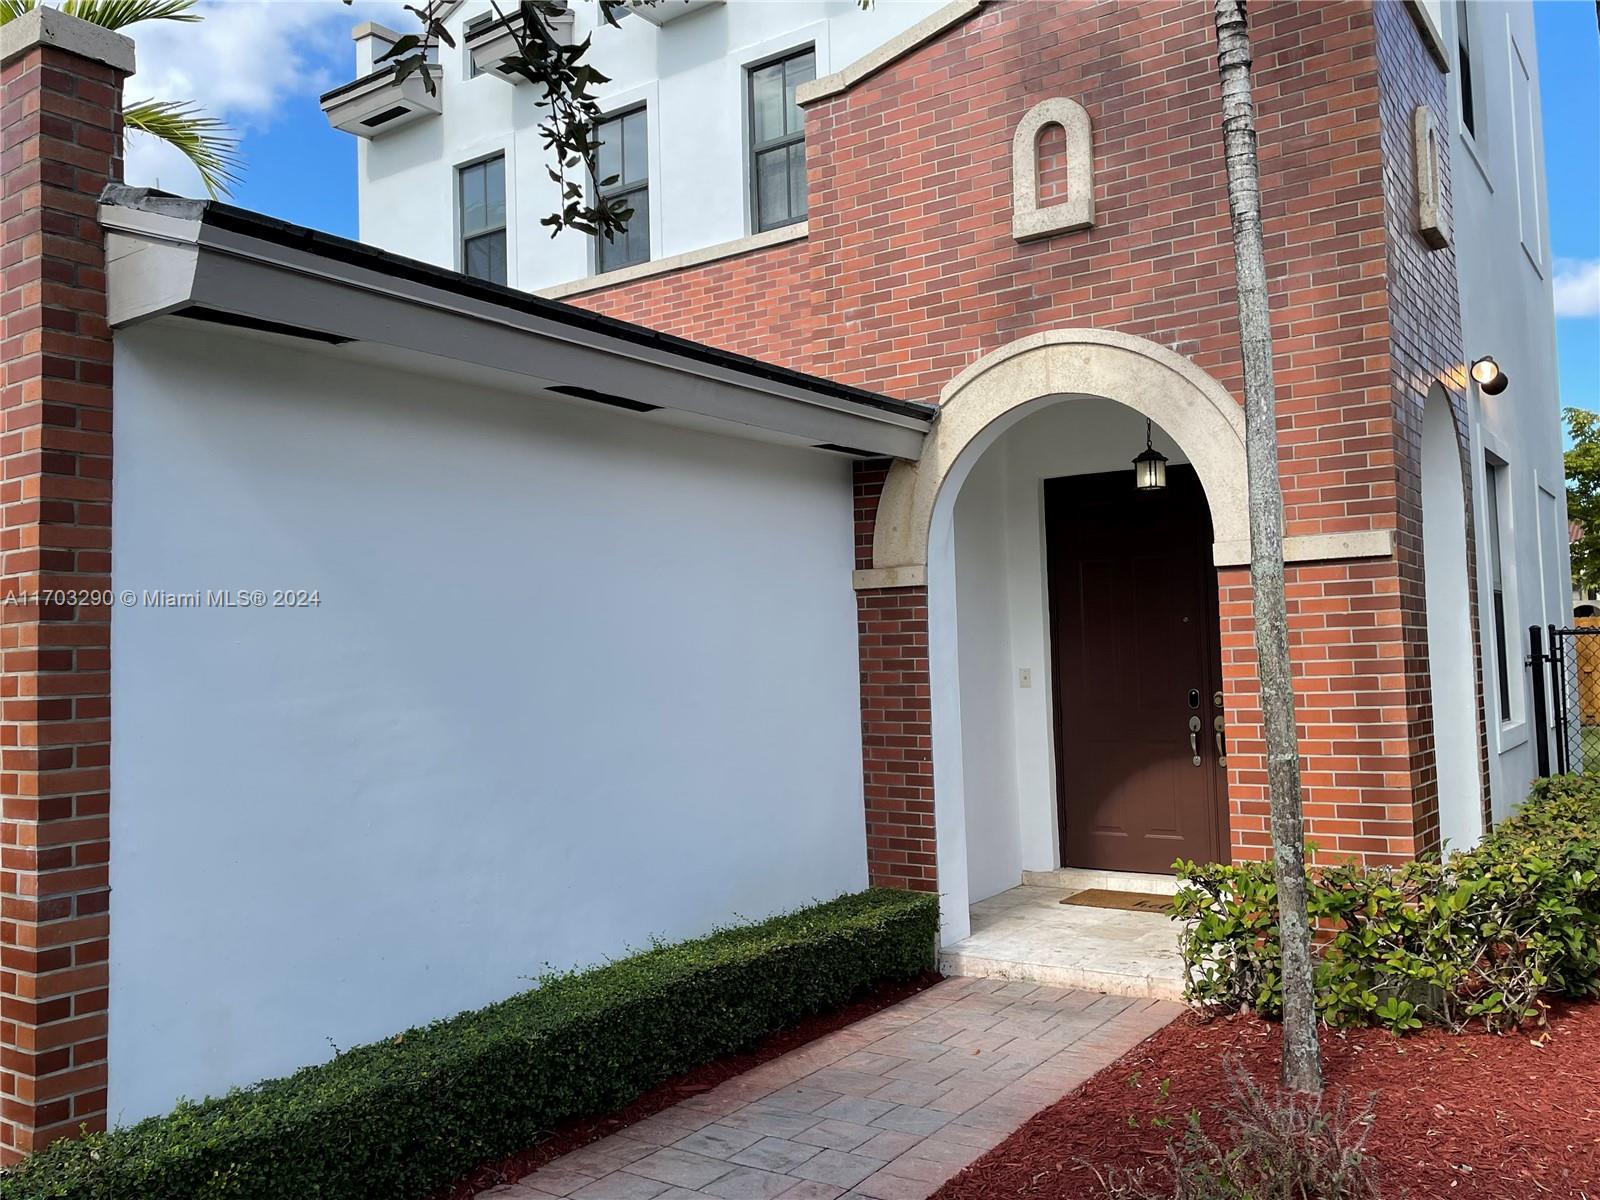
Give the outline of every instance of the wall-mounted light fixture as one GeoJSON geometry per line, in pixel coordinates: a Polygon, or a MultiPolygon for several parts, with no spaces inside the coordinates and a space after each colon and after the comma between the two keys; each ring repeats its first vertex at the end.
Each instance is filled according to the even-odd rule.
{"type": "Polygon", "coordinates": [[[1159,452],[1155,451],[1151,442],[1152,423],[1147,418],[1147,447],[1132,462],[1135,468],[1136,486],[1138,490],[1151,491],[1164,489],[1166,485],[1166,470],[1167,458],[1159,452]]]}
{"type": "Polygon", "coordinates": [[[1487,355],[1474,361],[1470,367],[1471,376],[1485,395],[1498,395],[1507,388],[1509,381],[1508,377],[1493,356],[1487,355]]]}

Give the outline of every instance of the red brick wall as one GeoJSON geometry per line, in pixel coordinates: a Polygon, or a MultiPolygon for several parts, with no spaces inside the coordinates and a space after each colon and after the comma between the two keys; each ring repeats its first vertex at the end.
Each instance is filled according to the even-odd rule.
{"type": "Polygon", "coordinates": [[[810,252],[804,240],[595,293],[572,297],[568,301],[652,328],[682,334],[702,343],[797,369],[808,369],[812,307],[806,294],[810,252]]]}
{"type": "MultiPolygon", "coordinates": [[[[934,401],[951,377],[983,354],[1044,328],[1116,328],[1177,349],[1237,394],[1241,381],[1211,8],[1110,1],[1089,5],[996,4],[858,86],[807,109],[810,231],[807,243],[584,296],[579,303],[908,399],[934,401]],[[1011,143],[1019,119],[1037,101],[1057,94],[1082,102],[1094,122],[1095,228],[1021,244],[1011,237],[1011,143]],[[744,308],[754,289],[773,317],[744,308]]],[[[1387,529],[1407,534],[1416,515],[1401,500],[1416,491],[1410,400],[1397,400],[1398,345],[1416,342],[1414,322],[1455,324],[1454,308],[1404,308],[1404,332],[1391,331],[1391,223],[1399,202],[1386,192],[1385,164],[1410,170],[1383,122],[1378,22],[1370,2],[1252,5],[1255,73],[1287,533],[1297,535],[1387,529]]],[[[1291,566],[1289,590],[1310,830],[1326,852],[1378,861],[1407,857],[1430,843],[1428,801],[1412,809],[1431,749],[1416,703],[1426,667],[1417,660],[1414,554],[1394,559],[1291,566]]],[[[1235,855],[1258,856],[1266,845],[1265,794],[1245,573],[1220,572],[1235,855]]],[[[895,595],[862,594],[863,622],[882,605],[899,614],[895,595]]],[[[870,778],[885,747],[867,744],[870,778]]],[[[863,681],[881,677],[864,656],[863,681]]],[[[874,870],[900,870],[874,853],[874,870]]],[[[927,729],[926,710],[904,726],[927,729]]],[[[1429,343],[1431,364],[1449,338],[1429,343]]],[[[922,774],[909,787],[926,803],[922,774]]]]}
{"type": "Polygon", "coordinates": [[[120,73],[55,48],[34,47],[0,67],[0,174],[3,178],[3,322],[4,356],[0,558],[0,662],[0,1157],[6,1163],[83,1125],[101,1129],[105,1121],[109,892],[109,607],[30,599],[42,591],[103,590],[111,587],[111,339],[106,321],[103,247],[95,217],[96,199],[107,180],[120,177],[120,73]]]}
{"type": "MultiPolygon", "coordinates": [[[[1454,420],[1466,505],[1468,579],[1476,579],[1476,543],[1463,350],[1454,246],[1431,249],[1416,230],[1417,194],[1414,167],[1412,115],[1420,104],[1432,109],[1436,129],[1448,129],[1451,121],[1446,82],[1402,4],[1380,4],[1376,10],[1381,86],[1385,170],[1387,274],[1391,331],[1391,388],[1397,432],[1398,541],[1407,698],[1412,715],[1408,750],[1415,803],[1413,817],[1419,849],[1436,849],[1440,839],[1424,583],[1421,458],[1424,404],[1433,382],[1446,387],[1454,420]]],[[[1482,656],[1474,663],[1479,717],[1479,799],[1486,828],[1489,822],[1487,729],[1484,725],[1482,656]]],[[[1439,137],[1441,206],[1451,213],[1450,137],[1439,137]]],[[[1468,586],[1473,645],[1480,645],[1476,586],[1468,586]]]]}
{"type": "MultiPolygon", "coordinates": [[[[933,791],[927,591],[923,586],[858,591],[864,793],[869,872],[871,884],[934,891],[937,885],[933,791]]],[[[856,561],[858,568],[870,568],[874,522],[888,466],[881,461],[856,463],[854,471],[856,561]]]]}

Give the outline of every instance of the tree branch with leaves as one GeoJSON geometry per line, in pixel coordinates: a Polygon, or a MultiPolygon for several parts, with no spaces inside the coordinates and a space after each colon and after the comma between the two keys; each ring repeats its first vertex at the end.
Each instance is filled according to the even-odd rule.
{"type": "MultiPolygon", "coordinates": [[[[517,50],[500,61],[499,71],[519,77],[539,90],[535,105],[544,111],[537,128],[551,164],[546,170],[561,190],[560,208],[540,219],[553,235],[568,228],[610,239],[625,230],[634,210],[624,197],[601,197],[600,190],[617,180],[598,177],[599,127],[604,118],[594,90],[611,80],[587,62],[592,37],[568,45],[555,35],[554,21],[567,12],[565,4],[553,0],[523,0],[509,11],[491,0],[496,22],[510,32],[517,50]]],[[[428,61],[429,52],[439,43],[455,48],[456,41],[434,7],[405,6],[419,20],[423,32],[403,35],[376,62],[393,64],[397,82],[417,73],[430,95],[437,91],[437,64],[428,61]]],[[[597,8],[605,25],[618,27],[618,15],[651,0],[598,0],[597,8]]]]}
{"type": "Polygon", "coordinates": [[[1600,591],[1600,414],[1585,409],[1569,407],[1562,411],[1572,445],[1564,454],[1569,522],[1578,526],[1571,544],[1571,570],[1573,584],[1583,592],[1600,591]]]}

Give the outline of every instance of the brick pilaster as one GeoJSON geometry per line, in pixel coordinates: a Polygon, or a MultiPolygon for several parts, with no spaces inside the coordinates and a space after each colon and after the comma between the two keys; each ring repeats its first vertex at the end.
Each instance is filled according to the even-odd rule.
{"type": "MultiPolygon", "coordinates": [[[[872,885],[931,891],[937,888],[927,587],[901,587],[858,591],[863,764],[868,873],[872,885]]],[[[879,499],[890,467],[884,460],[856,463],[854,478],[854,509],[857,568],[870,568],[872,539],[879,499]]]]}
{"type": "Polygon", "coordinates": [[[45,7],[0,27],[0,183],[3,187],[3,384],[0,388],[0,515],[0,904],[0,1162],[10,1162],[81,1127],[103,1128],[106,1108],[109,897],[109,605],[101,601],[111,586],[111,337],[106,317],[105,262],[95,203],[105,184],[121,175],[121,89],[134,64],[130,40],[45,7]]]}

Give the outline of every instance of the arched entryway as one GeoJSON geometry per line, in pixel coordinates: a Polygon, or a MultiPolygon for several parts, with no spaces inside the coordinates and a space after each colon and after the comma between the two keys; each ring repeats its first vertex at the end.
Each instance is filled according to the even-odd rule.
{"type": "MultiPolygon", "coordinates": [[[[966,883],[973,900],[1016,886],[1024,873],[1065,866],[1097,871],[1166,873],[1177,858],[1211,861],[1227,858],[1219,636],[1210,508],[1194,467],[1166,430],[1150,427],[1155,446],[1170,459],[1164,490],[1138,491],[1129,459],[1146,446],[1146,420],[1139,412],[1104,397],[1045,400],[983,449],[954,498],[949,525],[950,554],[931,561],[930,595],[952,592],[956,670],[951,699],[958,708],[966,883]]],[[[944,672],[934,664],[934,688],[943,695],[944,672]]],[[[936,808],[946,793],[942,779],[936,783],[936,808]]],[[[936,625],[936,647],[950,629],[936,625]]]]}
{"type": "MultiPolygon", "coordinates": [[[[1215,568],[1227,568],[1229,594],[1237,605],[1249,552],[1244,415],[1233,395],[1173,349],[1122,332],[1057,329],[1031,335],[979,359],[942,390],[940,413],[917,461],[894,463],[877,499],[870,566],[855,572],[865,617],[898,630],[892,659],[900,730],[875,730],[868,765],[869,856],[881,878],[894,878],[906,856],[932,850],[947,943],[967,935],[970,899],[1017,883],[1017,872],[1059,866],[1063,844],[1057,775],[1079,767],[1055,753],[1063,719],[1052,690],[1057,670],[1050,620],[1051,533],[1044,480],[1096,474],[1132,482],[1131,458],[1144,447],[1145,422],[1174,467],[1192,471],[1194,506],[1202,496],[1211,529],[1192,523],[1181,537],[1189,564],[1168,573],[1199,572],[1215,586],[1215,568]],[[926,682],[917,659],[918,627],[926,631],[926,682]],[[985,508],[1001,513],[998,524],[980,519],[985,508]],[[933,847],[926,846],[926,821],[934,823],[933,847]],[[1016,465],[1039,454],[1056,460],[1016,465]]],[[[1184,706],[1177,738],[1163,726],[1160,736],[1190,771],[1210,771],[1227,746],[1217,738],[1215,693],[1204,669],[1152,685],[1184,706]]],[[[1284,557],[1290,563],[1390,557],[1394,532],[1380,528],[1285,538],[1284,557]]],[[[1092,680],[1116,671],[1115,684],[1136,684],[1143,666],[1125,653],[1126,667],[1099,665],[1088,672],[1086,703],[1096,701],[1092,680]]],[[[1248,696],[1246,647],[1224,651],[1231,693],[1248,696]]],[[[1232,839],[1219,803],[1213,839],[1219,858],[1232,839]]],[[[1251,757],[1252,716],[1240,715],[1241,759],[1251,757]]],[[[1159,571],[1160,553],[1128,568],[1139,581],[1159,571]]],[[[1168,585],[1162,576],[1148,581],[1153,596],[1168,585]]],[[[1260,825],[1238,836],[1259,844],[1260,825]]]]}
{"type": "Polygon", "coordinates": [[[970,367],[945,390],[939,421],[919,464],[896,466],[880,502],[871,575],[883,586],[927,584],[934,796],[939,890],[945,895],[946,941],[965,936],[968,902],[1017,886],[1024,872],[1070,864],[1103,869],[1167,871],[1176,857],[1224,858],[1227,850],[1215,564],[1248,560],[1243,414],[1231,394],[1178,354],[1142,339],[1100,331],[1056,331],[1024,339],[970,367]],[[1138,493],[1130,460],[1145,447],[1146,431],[1171,463],[1164,493],[1138,493]]]}

